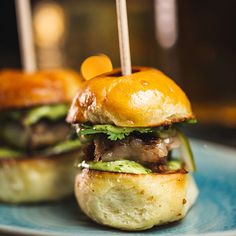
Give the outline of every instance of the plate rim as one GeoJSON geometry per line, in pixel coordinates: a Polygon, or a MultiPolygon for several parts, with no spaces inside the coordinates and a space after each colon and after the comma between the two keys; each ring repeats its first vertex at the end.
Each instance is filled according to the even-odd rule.
{"type": "MultiPolygon", "coordinates": [[[[41,232],[38,230],[31,229],[25,228],[27,229],[17,226],[11,226],[1,225],[0,223],[0,233],[2,232],[14,234],[19,235],[42,236],[74,236],[78,234],[76,232],[72,233],[68,233],[50,232],[49,231],[45,232],[41,232]]],[[[235,236],[236,234],[236,230],[228,230],[224,231],[212,232],[207,233],[187,234],[176,234],[176,236],[184,235],[185,236],[196,236],[200,235],[209,236],[235,236]]],[[[146,232],[144,231],[135,231],[133,232],[128,232],[131,235],[133,234],[144,233],[146,232]]],[[[117,233],[125,234],[127,233],[127,231],[121,231],[117,233]]],[[[83,233],[79,232],[79,235],[83,235],[83,233]]],[[[84,234],[89,235],[88,231],[84,234]]]]}
{"type": "MultiPolygon", "coordinates": [[[[34,236],[73,236],[77,235],[77,233],[80,235],[85,235],[83,234],[89,235],[89,232],[72,232],[74,233],[68,232],[55,232],[48,230],[41,231],[24,227],[9,225],[1,224],[0,222],[0,232],[11,234],[19,235],[34,236]]],[[[230,155],[232,155],[236,153],[236,148],[229,146],[201,139],[191,138],[189,138],[190,142],[190,144],[195,142],[198,146],[202,146],[203,148],[207,147],[213,149],[221,149],[222,152],[226,151],[230,155]]],[[[199,235],[214,236],[235,236],[236,234],[236,229],[231,230],[219,231],[213,232],[192,234],[192,233],[188,234],[184,234],[186,236],[195,236],[199,235]]],[[[134,232],[127,232],[132,236],[132,233],[138,234],[136,233],[145,233],[145,231],[136,231],[134,232]]],[[[118,233],[124,234],[128,231],[121,231],[119,232],[115,232],[118,233]]],[[[183,234],[176,234],[176,236],[178,236],[183,235],[183,234]]]]}

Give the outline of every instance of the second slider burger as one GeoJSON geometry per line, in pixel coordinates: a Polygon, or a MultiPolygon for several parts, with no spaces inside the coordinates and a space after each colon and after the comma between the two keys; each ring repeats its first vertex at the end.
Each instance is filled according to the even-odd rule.
{"type": "Polygon", "coordinates": [[[79,151],[74,151],[80,147],[80,141],[67,138],[72,134],[71,127],[64,121],[71,101],[76,92],[82,83],[79,75],[73,71],[65,70],[42,71],[30,74],[15,70],[4,70],[0,72],[0,181],[0,202],[20,203],[46,201],[59,199],[73,194],[74,172],[74,163],[79,151]]]}
{"type": "Polygon", "coordinates": [[[194,122],[194,118],[189,101],[184,92],[169,78],[161,72],[152,68],[136,67],[131,75],[122,76],[119,69],[97,76],[85,82],[78,92],[70,109],[67,120],[75,125],[80,139],[83,143],[84,161],[77,166],[81,169],[77,174],[75,186],[75,193],[80,207],[90,218],[101,224],[129,231],[146,229],[159,225],[178,220],[184,217],[197,198],[198,191],[193,179],[188,171],[195,171],[195,166],[188,140],[177,127],[181,124],[194,122]],[[178,155],[174,154],[178,150],[178,155]]]}

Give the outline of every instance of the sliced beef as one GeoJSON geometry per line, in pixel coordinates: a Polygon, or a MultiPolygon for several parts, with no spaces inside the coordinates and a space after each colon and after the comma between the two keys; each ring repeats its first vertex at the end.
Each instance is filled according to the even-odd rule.
{"type": "Polygon", "coordinates": [[[40,147],[49,146],[51,146],[57,143],[65,140],[71,132],[70,124],[69,126],[65,121],[55,122],[54,122],[41,121],[31,127],[30,138],[29,143],[30,141],[30,147],[33,149],[40,147]]]}
{"type": "Polygon", "coordinates": [[[29,142],[28,142],[30,134],[30,131],[27,127],[27,129],[17,122],[10,121],[10,122],[2,124],[1,123],[0,130],[0,135],[1,143],[2,143],[7,146],[9,146],[15,148],[26,149],[24,148],[28,147],[29,142]]]}
{"type": "Polygon", "coordinates": [[[117,141],[111,141],[102,135],[94,140],[95,149],[94,153],[95,161],[103,160],[101,161],[112,161],[122,159],[126,159],[133,160],[137,161],[141,163],[157,163],[162,164],[166,163],[168,152],[179,145],[179,141],[177,137],[171,137],[163,139],[158,138],[144,139],[146,140],[132,136],[127,137],[123,140],[117,141]]]}
{"type": "Polygon", "coordinates": [[[106,139],[106,138],[101,135],[99,136],[98,137],[94,139],[94,161],[99,161],[104,154],[108,152],[110,151],[108,150],[114,146],[114,144],[110,141],[106,139]]]}
{"type": "Polygon", "coordinates": [[[71,132],[71,128],[64,120],[56,122],[41,121],[30,127],[26,127],[16,122],[10,122],[1,127],[1,132],[0,137],[3,143],[10,146],[17,148],[30,150],[53,145],[61,141],[64,141],[71,132]]]}

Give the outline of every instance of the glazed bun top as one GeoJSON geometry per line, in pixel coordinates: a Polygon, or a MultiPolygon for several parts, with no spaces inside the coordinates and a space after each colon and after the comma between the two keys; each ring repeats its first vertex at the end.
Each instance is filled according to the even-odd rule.
{"type": "Polygon", "coordinates": [[[28,74],[20,71],[14,70],[6,70],[0,71],[0,109],[17,108],[27,107],[31,106],[47,104],[62,103],[70,103],[75,95],[78,89],[82,85],[82,80],[79,75],[75,72],[68,70],[61,70],[57,70],[43,71],[28,74]]]}
{"type": "Polygon", "coordinates": [[[131,75],[121,76],[121,73],[119,69],[113,71],[93,78],[85,82],[78,92],[73,102],[66,121],[73,123],[79,123],[90,122],[94,124],[113,124],[122,127],[149,127],[163,125],[168,125],[172,123],[183,121],[194,117],[192,113],[190,102],[183,91],[168,77],[158,70],[152,68],[136,67],[131,75]]]}

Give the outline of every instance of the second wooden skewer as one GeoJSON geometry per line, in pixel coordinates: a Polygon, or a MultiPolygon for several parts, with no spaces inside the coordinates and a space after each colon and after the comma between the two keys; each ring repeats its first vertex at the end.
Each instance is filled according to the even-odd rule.
{"type": "Polygon", "coordinates": [[[33,41],[32,26],[32,18],[31,13],[30,4],[29,0],[15,0],[16,11],[17,19],[18,30],[20,45],[21,53],[21,57],[23,68],[25,72],[34,72],[36,69],[36,62],[34,45],[33,41]]]}

